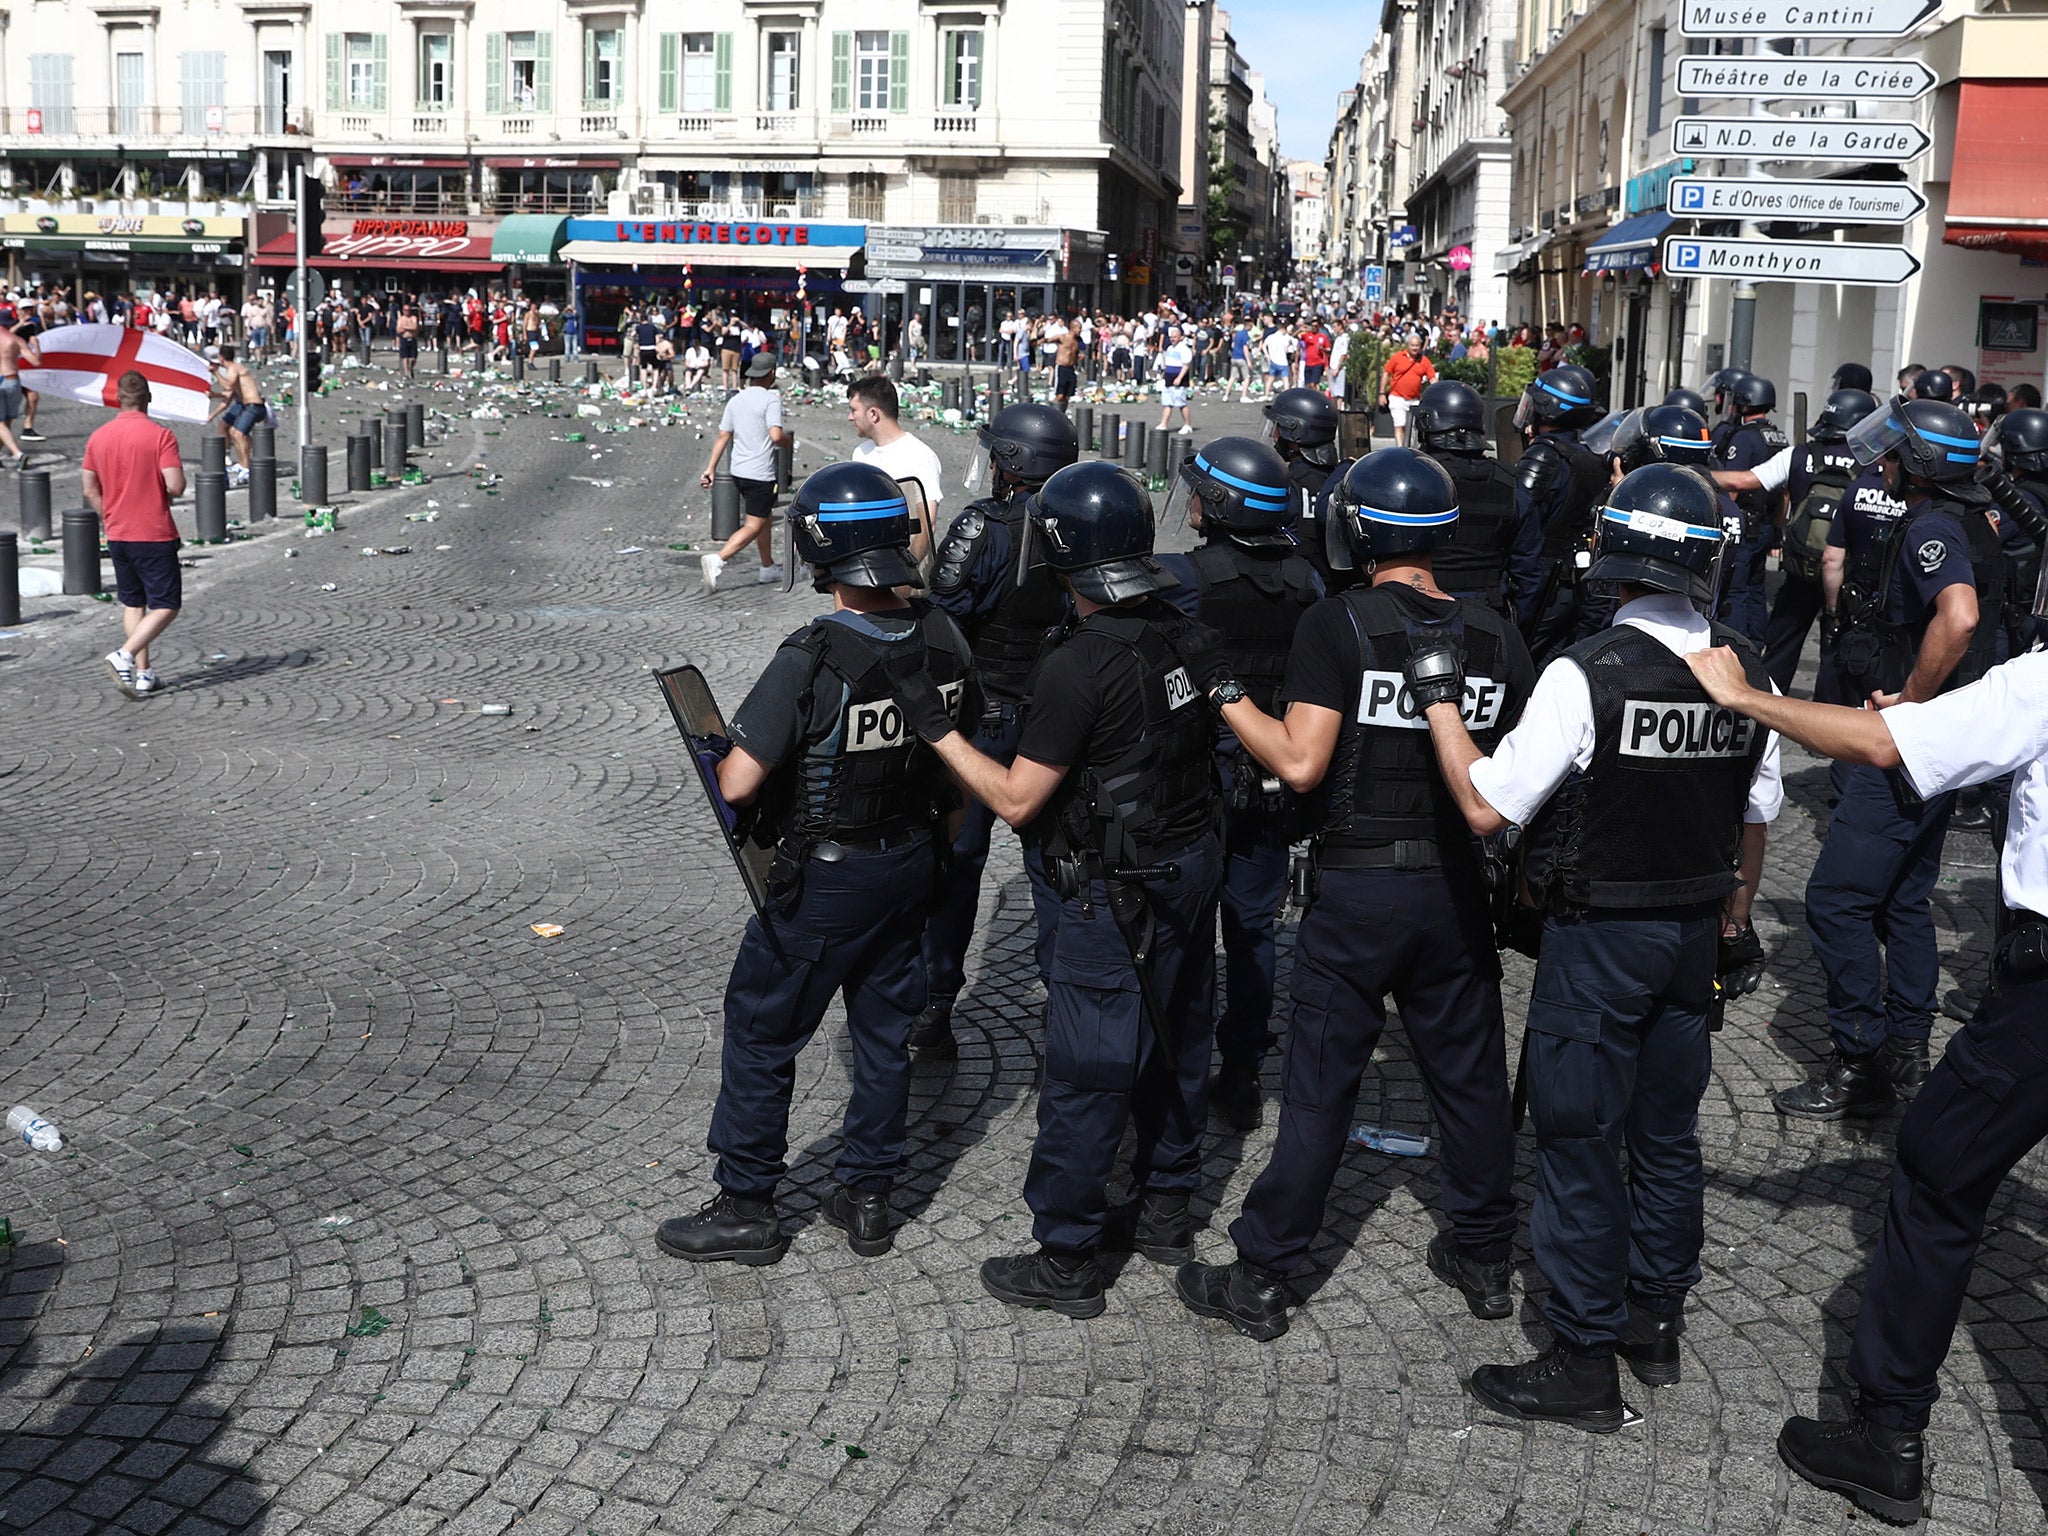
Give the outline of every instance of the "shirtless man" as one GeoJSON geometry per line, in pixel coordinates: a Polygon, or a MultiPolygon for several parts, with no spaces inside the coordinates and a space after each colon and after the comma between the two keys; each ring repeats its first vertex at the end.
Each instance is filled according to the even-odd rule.
{"type": "Polygon", "coordinates": [[[231,475],[232,482],[239,485],[248,480],[251,448],[249,432],[264,421],[266,414],[260,386],[254,374],[236,358],[233,344],[218,347],[219,359],[214,365],[215,387],[222,397],[222,404],[209,420],[219,419],[224,434],[233,445],[239,473],[231,475]]]}
{"type": "Polygon", "coordinates": [[[12,423],[27,410],[21,436],[32,441],[44,440],[33,429],[33,398],[20,381],[19,374],[22,367],[41,368],[41,358],[34,342],[19,335],[14,327],[0,328],[0,442],[12,456],[12,468],[21,469],[27,466],[27,454],[16,439],[12,423]]]}
{"type": "Polygon", "coordinates": [[[396,322],[399,361],[402,373],[409,380],[416,378],[419,337],[421,322],[415,306],[408,302],[403,308],[396,322]]]}

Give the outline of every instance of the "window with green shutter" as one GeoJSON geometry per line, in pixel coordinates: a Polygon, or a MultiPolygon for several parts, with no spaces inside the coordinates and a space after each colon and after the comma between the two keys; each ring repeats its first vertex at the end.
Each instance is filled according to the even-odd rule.
{"type": "Polygon", "coordinates": [[[535,111],[545,112],[552,111],[552,55],[553,31],[542,31],[534,34],[535,49],[534,90],[535,111]]]}
{"type": "Polygon", "coordinates": [[[326,37],[326,63],[327,105],[330,110],[340,110],[346,104],[346,80],[344,52],[346,39],[344,34],[328,33],[326,37]]]}
{"type": "Polygon", "coordinates": [[[673,113],[679,110],[680,98],[679,92],[681,35],[676,33],[662,33],[659,41],[658,110],[664,113],[673,113]]]}
{"type": "Polygon", "coordinates": [[[888,92],[888,111],[899,114],[908,111],[909,55],[909,33],[905,31],[891,32],[888,92]]]}
{"type": "Polygon", "coordinates": [[[586,111],[607,111],[616,109],[623,98],[621,70],[622,34],[618,29],[586,27],[584,33],[584,98],[586,111]]]}
{"type": "Polygon", "coordinates": [[[373,111],[381,112],[386,110],[388,95],[388,67],[387,34],[372,34],[372,59],[370,104],[373,111]]]}
{"type": "Polygon", "coordinates": [[[485,108],[488,113],[503,113],[505,101],[504,78],[507,47],[506,33],[488,33],[486,39],[485,108]]]}
{"type": "Polygon", "coordinates": [[[715,110],[723,114],[732,110],[732,51],[733,35],[728,32],[719,32],[715,38],[715,110]]]}
{"type": "Polygon", "coordinates": [[[852,33],[841,31],[832,35],[832,95],[831,110],[836,113],[845,113],[851,110],[852,33]]]}

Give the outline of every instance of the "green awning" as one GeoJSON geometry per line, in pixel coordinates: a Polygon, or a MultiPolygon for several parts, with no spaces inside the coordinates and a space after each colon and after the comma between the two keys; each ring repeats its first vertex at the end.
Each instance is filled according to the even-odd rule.
{"type": "Polygon", "coordinates": [[[490,260],[509,264],[554,265],[565,238],[567,216],[526,214],[508,216],[501,221],[493,237],[490,260]]]}

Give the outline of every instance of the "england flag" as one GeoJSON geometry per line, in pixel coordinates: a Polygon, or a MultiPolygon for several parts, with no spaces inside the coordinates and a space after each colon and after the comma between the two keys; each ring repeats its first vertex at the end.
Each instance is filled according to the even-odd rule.
{"type": "Polygon", "coordinates": [[[116,324],[74,324],[45,331],[33,341],[41,356],[41,367],[21,369],[22,384],[45,395],[117,408],[117,379],[130,370],[141,372],[151,385],[150,415],[162,419],[204,423],[212,412],[212,374],[205,360],[178,344],[152,333],[116,324]]]}

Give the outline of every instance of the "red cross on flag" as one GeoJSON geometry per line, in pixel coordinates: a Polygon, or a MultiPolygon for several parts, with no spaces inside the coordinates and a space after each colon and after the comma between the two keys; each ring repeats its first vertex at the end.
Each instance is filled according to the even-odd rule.
{"type": "Polygon", "coordinates": [[[116,324],[75,324],[51,329],[34,338],[43,366],[20,370],[23,386],[47,395],[113,408],[118,406],[116,387],[120,375],[131,370],[141,372],[151,385],[150,415],[156,418],[204,423],[212,412],[212,375],[207,362],[182,346],[156,334],[116,324]]]}

